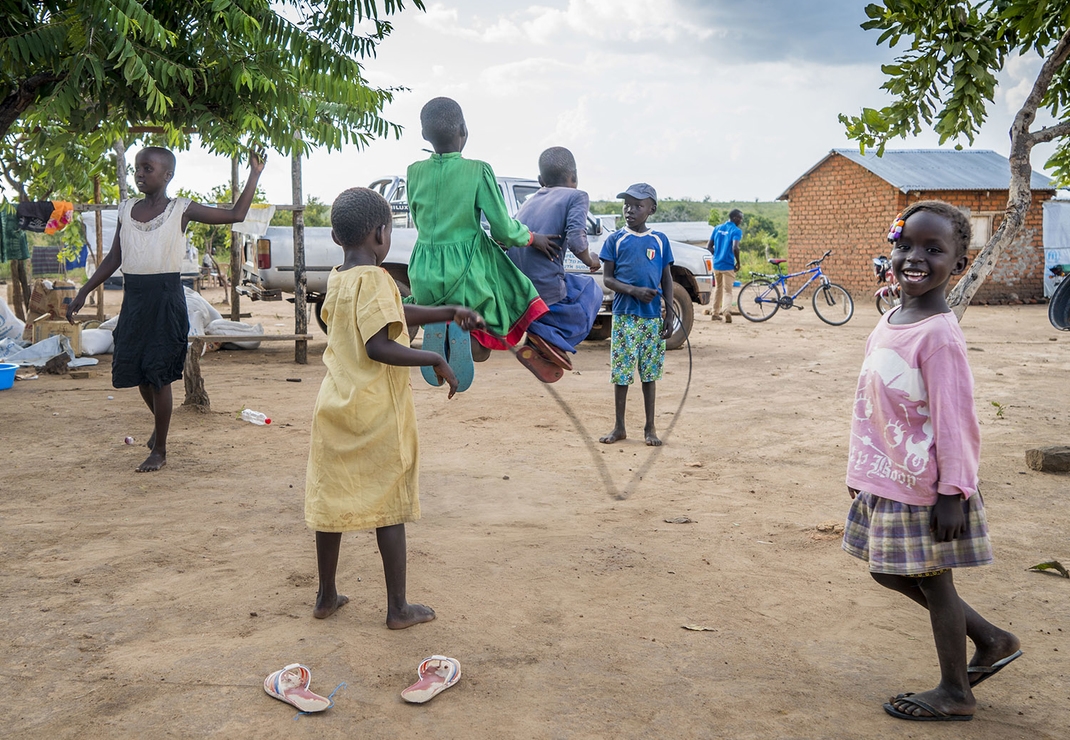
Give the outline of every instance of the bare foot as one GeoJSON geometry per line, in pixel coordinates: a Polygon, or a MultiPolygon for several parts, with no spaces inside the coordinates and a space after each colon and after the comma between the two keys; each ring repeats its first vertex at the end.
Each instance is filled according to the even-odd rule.
{"type": "Polygon", "coordinates": [[[333,599],[326,602],[318,596],[316,604],[313,611],[313,616],[318,619],[324,619],[336,612],[342,606],[349,602],[349,597],[339,594],[335,594],[333,599]]]}
{"type": "Polygon", "coordinates": [[[622,428],[614,428],[610,433],[600,438],[599,441],[604,444],[612,444],[616,442],[627,438],[625,430],[622,428]]]}
{"type": "MultiPolygon", "coordinates": [[[[1010,656],[1020,649],[1020,641],[1014,634],[1000,629],[989,642],[981,643],[976,643],[977,648],[969,663],[970,667],[990,667],[997,662],[1010,656]]],[[[987,674],[971,673],[971,686],[975,684],[987,674]]]]}
{"type": "Polygon", "coordinates": [[[490,348],[485,347],[474,339],[471,340],[471,351],[474,362],[485,362],[490,358],[492,351],[490,348]]]}
{"type": "Polygon", "coordinates": [[[657,437],[655,429],[648,428],[644,430],[645,441],[647,446],[660,446],[664,443],[657,437]]]}
{"type": "Polygon", "coordinates": [[[900,712],[917,717],[932,717],[932,713],[914,703],[915,699],[945,714],[959,716],[970,716],[974,714],[976,703],[972,696],[957,700],[938,688],[917,694],[901,694],[889,699],[889,703],[900,712]]]}
{"type": "Polygon", "coordinates": [[[415,625],[431,621],[436,618],[434,610],[429,607],[419,604],[408,604],[396,613],[388,610],[387,618],[386,622],[389,629],[396,630],[404,629],[415,625]]]}
{"type": "Polygon", "coordinates": [[[154,430],[151,434],[146,446],[151,450],[155,447],[156,434],[154,430]]]}
{"type": "Polygon", "coordinates": [[[166,463],[166,452],[154,449],[144,461],[136,468],[136,472],[142,473],[145,472],[154,472],[160,470],[166,463]]]}

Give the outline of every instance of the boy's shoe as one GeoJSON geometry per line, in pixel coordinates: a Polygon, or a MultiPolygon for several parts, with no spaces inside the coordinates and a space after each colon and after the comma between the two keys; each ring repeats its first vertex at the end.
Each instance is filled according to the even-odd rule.
{"type": "MultiPolygon", "coordinates": [[[[422,349],[432,352],[448,358],[446,352],[446,343],[447,325],[443,323],[426,324],[423,329],[424,333],[422,349]]],[[[424,379],[432,386],[441,386],[442,382],[435,373],[433,366],[421,366],[421,373],[424,379]]]]}
{"type": "Polygon", "coordinates": [[[727,325],[728,324],[732,323],[732,318],[731,313],[725,313],[724,316],[724,321],[727,325]]]}
{"type": "Polygon", "coordinates": [[[529,332],[527,336],[528,343],[532,345],[544,358],[564,369],[570,372],[573,368],[571,361],[564,352],[544,339],[536,335],[529,332]]]}
{"type": "Polygon", "coordinates": [[[530,345],[524,345],[517,350],[516,355],[519,361],[526,367],[541,381],[545,383],[554,383],[562,377],[564,372],[561,367],[551,362],[538,352],[530,345]]]}
{"type": "Polygon", "coordinates": [[[448,348],[446,357],[458,381],[457,392],[463,392],[471,386],[474,378],[474,366],[472,354],[470,333],[464,330],[456,323],[450,322],[447,326],[448,348]]]}

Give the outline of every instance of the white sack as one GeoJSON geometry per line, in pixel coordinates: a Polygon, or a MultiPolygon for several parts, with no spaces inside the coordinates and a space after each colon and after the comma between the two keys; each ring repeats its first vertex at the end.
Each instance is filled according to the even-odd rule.
{"type": "MultiPolygon", "coordinates": [[[[240,335],[258,336],[263,334],[262,324],[251,325],[241,322],[237,322],[225,319],[219,319],[207,324],[205,335],[240,335]]],[[[248,342],[224,342],[223,347],[245,349],[259,349],[260,341],[250,341],[248,342]]]]}
{"type": "Polygon", "coordinates": [[[16,315],[9,307],[4,298],[0,297],[0,339],[11,339],[13,340],[21,338],[25,327],[25,323],[19,319],[16,315]]]}
{"type": "Polygon", "coordinates": [[[98,328],[99,329],[82,329],[82,354],[89,356],[112,353],[114,346],[113,334],[111,330],[98,328]]]}

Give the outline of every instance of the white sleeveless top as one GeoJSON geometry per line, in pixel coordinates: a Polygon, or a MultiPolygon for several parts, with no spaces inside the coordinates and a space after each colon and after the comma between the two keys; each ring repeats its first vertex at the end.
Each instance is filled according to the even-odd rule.
{"type": "Polygon", "coordinates": [[[183,214],[192,201],[187,198],[180,197],[171,199],[162,213],[148,222],[137,221],[130,216],[133,205],[142,199],[125,200],[120,206],[119,211],[122,260],[121,269],[124,274],[149,274],[180,273],[182,260],[186,250],[186,242],[182,225],[183,214]]]}

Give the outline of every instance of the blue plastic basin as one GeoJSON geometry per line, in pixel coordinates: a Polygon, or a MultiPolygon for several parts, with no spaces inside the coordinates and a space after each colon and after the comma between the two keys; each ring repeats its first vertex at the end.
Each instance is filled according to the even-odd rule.
{"type": "Polygon", "coordinates": [[[0,363],[0,390],[5,390],[11,388],[13,385],[16,371],[19,366],[15,364],[7,363],[0,363]]]}

